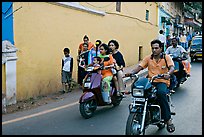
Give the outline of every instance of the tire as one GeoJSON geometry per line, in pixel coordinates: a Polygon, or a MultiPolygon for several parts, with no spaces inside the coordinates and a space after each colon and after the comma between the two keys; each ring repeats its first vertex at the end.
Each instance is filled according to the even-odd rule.
{"type": "MultiPolygon", "coordinates": [[[[141,134],[140,131],[142,119],[142,114],[132,113],[130,113],[127,120],[126,125],[126,130],[125,135],[139,135],[141,134]]],[[[144,136],[144,132],[143,130],[143,134],[144,136]]]]}
{"type": "Polygon", "coordinates": [[[114,99],[111,100],[113,100],[112,103],[114,107],[119,106],[122,100],[122,97],[120,95],[119,97],[115,96],[114,99]]]}
{"type": "Polygon", "coordinates": [[[165,124],[161,122],[157,124],[157,126],[159,129],[160,130],[164,128],[165,126],[165,124]]]}
{"type": "Polygon", "coordinates": [[[91,118],[93,116],[95,109],[96,111],[97,105],[95,100],[88,100],[90,101],[80,103],[79,107],[81,116],[85,118],[86,119],[91,118]]]}

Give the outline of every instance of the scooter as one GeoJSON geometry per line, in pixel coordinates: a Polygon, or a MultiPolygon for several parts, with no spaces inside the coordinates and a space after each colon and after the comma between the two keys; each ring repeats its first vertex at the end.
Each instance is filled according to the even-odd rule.
{"type": "Polygon", "coordinates": [[[123,95],[119,96],[117,96],[117,92],[113,81],[111,83],[110,98],[111,96],[111,103],[107,103],[104,101],[104,97],[105,95],[101,90],[102,75],[99,73],[97,72],[103,69],[105,68],[103,66],[97,67],[89,66],[86,70],[88,73],[84,79],[83,86],[82,84],[83,89],[83,93],[80,98],[79,100],[80,106],[79,104],[79,109],[82,116],[83,117],[86,119],[91,118],[93,115],[98,106],[111,106],[109,105],[117,106],[120,104],[123,98],[123,95]]]}

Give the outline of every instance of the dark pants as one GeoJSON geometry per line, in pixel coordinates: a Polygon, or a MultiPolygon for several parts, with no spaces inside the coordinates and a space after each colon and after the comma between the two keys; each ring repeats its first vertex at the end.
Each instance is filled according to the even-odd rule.
{"type": "Polygon", "coordinates": [[[164,83],[154,83],[154,84],[158,90],[157,93],[158,101],[161,108],[161,118],[164,119],[165,122],[169,120],[171,117],[170,111],[170,107],[168,103],[167,94],[168,90],[167,89],[167,85],[164,83]]]}
{"type": "Polygon", "coordinates": [[[83,80],[85,77],[87,73],[84,68],[83,68],[79,66],[78,67],[78,84],[82,85],[83,81],[83,80]]]}

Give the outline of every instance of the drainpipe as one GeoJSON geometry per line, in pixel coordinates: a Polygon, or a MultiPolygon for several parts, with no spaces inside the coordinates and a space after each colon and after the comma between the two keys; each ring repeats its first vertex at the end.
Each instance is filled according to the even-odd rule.
{"type": "Polygon", "coordinates": [[[17,58],[16,54],[17,48],[9,41],[6,40],[2,41],[2,65],[5,65],[6,83],[6,105],[16,104],[16,62],[17,58]]]}

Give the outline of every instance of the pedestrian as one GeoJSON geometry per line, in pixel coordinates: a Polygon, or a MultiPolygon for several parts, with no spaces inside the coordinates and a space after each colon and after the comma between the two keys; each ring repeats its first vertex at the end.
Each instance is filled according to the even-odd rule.
{"type": "Polygon", "coordinates": [[[125,88],[125,86],[123,80],[123,69],[125,66],[125,62],[123,56],[119,50],[117,49],[119,49],[119,45],[118,41],[114,40],[110,40],[108,43],[109,48],[111,51],[112,55],[115,60],[114,66],[115,70],[116,73],[114,74],[113,72],[113,80],[115,84],[117,92],[118,97],[119,96],[123,94],[121,93],[124,92],[125,88]]]}
{"type": "Polygon", "coordinates": [[[187,33],[187,39],[186,37],[187,40],[187,44],[189,49],[192,39],[192,35],[188,32],[187,33]]]}
{"type": "Polygon", "coordinates": [[[151,41],[151,45],[152,53],[151,55],[147,55],[136,67],[137,68],[133,69],[131,73],[128,73],[124,75],[126,76],[130,76],[130,75],[138,73],[140,71],[145,68],[148,68],[148,78],[152,78],[154,75],[163,74],[164,74],[164,79],[158,79],[152,84],[156,86],[157,90],[157,95],[159,104],[161,108],[161,117],[167,125],[167,131],[169,132],[173,132],[175,131],[175,127],[171,118],[170,106],[169,106],[167,98],[167,92],[168,92],[167,88],[170,84],[170,75],[172,75],[174,71],[174,64],[170,56],[168,55],[163,54],[162,49],[162,45],[160,40],[156,39],[156,40],[151,41]],[[167,68],[166,63],[164,59],[164,55],[167,62],[168,66],[170,69],[167,68]]]}
{"type": "Polygon", "coordinates": [[[162,45],[162,52],[166,51],[165,50],[166,42],[166,35],[165,37],[164,32],[165,31],[161,30],[160,29],[159,34],[157,38],[158,39],[161,41],[162,45]]]}
{"type": "Polygon", "coordinates": [[[181,46],[187,51],[188,51],[187,43],[187,39],[185,34],[184,33],[184,32],[181,33],[180,42],[181,46]]]}
{"type": "Polygon", "coordinates": [[[88,47],[88,43],[84,42],[86,43],[83,43],[83,50],[80,54],[79,56],[78,71],[78,85],[79,83],[82,87],[83,78],[84,79],[87,73],[85,70],[86,66],[90,63],[88,63],[89,52],[88,47]]]}
{"type": "Polygon", "coordinates": [[[171,36],[169,34],[166,39],[166,50],[171,44],[171,36]]]}
{"type": "Polygon", "coordinates": [[[67,92],[71,92],[71,82],[72,78],[73,64],[73,58],[71,57],[69,48],[64,48],[63,53],[64,51],[64,56],[62,60],[62,63],[61,76],[62,79],[61,79],[63,91],[63,93],[67,92]]]}
{"type": "Polygon", "coordinates": [[[89,41],[89,38],[86,34],[83,38],[83,42],[81,43],[80,44],[78,50],[78,55],[82,54],[80,53],[84,51],[83,44],[84,43],[88,43],[88,50],[92,49],[90,48],[95,48],[94,44],[89,41]]]}

